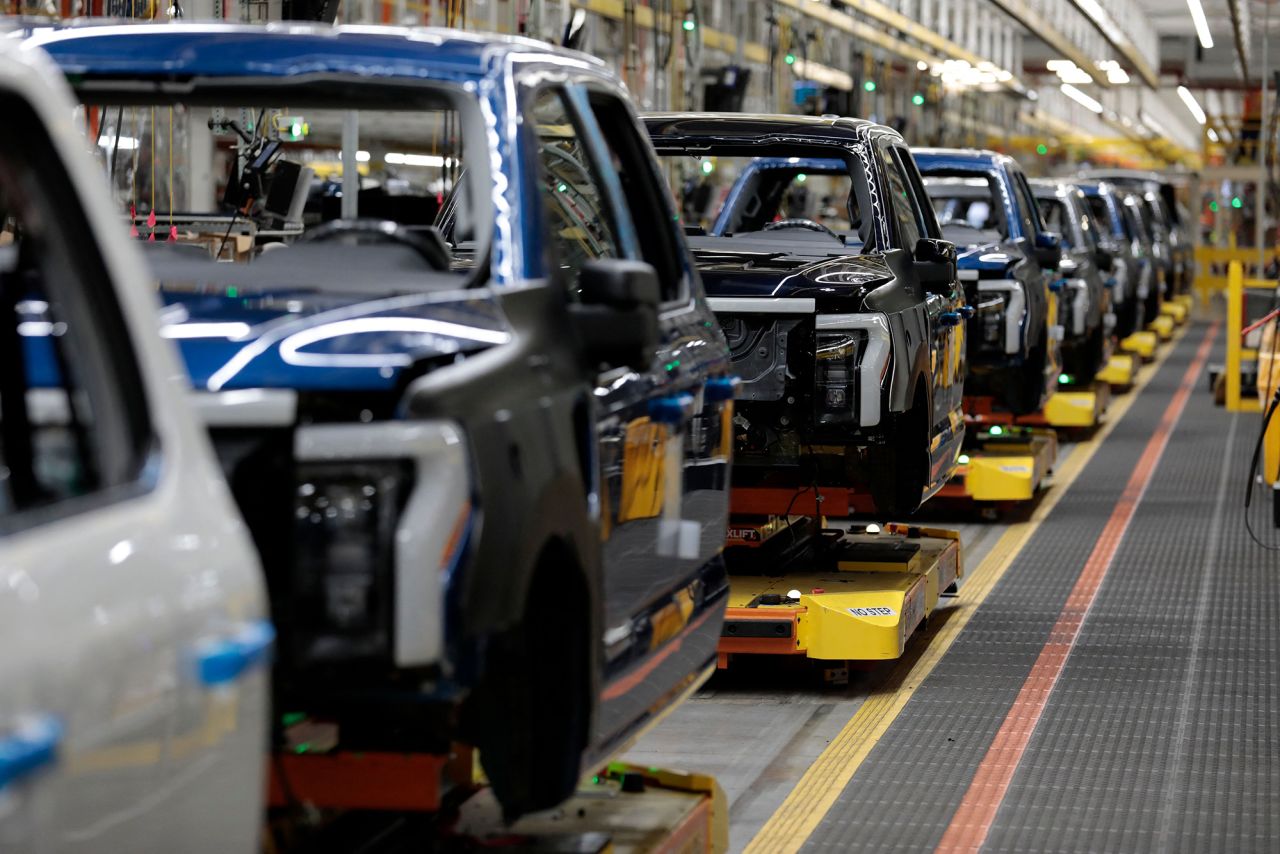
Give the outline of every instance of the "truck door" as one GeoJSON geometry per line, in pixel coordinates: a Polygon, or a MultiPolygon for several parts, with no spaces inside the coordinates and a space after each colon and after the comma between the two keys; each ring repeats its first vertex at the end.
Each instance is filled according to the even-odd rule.
{"type": "Polygon", "coordinates": [[[48,111],[64,122],[72,105],[38,105],[24,94],[41,88],[8,89],[25,72],[0,65],[0,107],[9,118],[0,125],[0,528],[0,797],[0,849],[31,851],[249,850],[255,846],[261,806],[267,682],[260,669],[237,686],[233,659],[255,639],[237,634],[236,614],[251,621],[264,609],[258,570],[207,452],[192,447],[198,428],[172,411],[182,405],[174,364],[160,365],[145,354],[163,352],[149,300],[133,293],[126,312],[97,239],[106,228],[84,212],[81,191],[96,177],[86,162],[73,180],[58,153],[77,155],[73,143],[45,132],[48,111]],[[233,639],[220,662],[200,642],[233,639]],[[213,697],[209,667],[221,664],[220,694],[213,697]]]}
{"type": "MultiPolygon", "coordinates": [[[[553,269],[574,300],[577,271],[585,261],[607,257],[641,259],[656,267],[666,293],[660,316],[660,341],[655,359],[645,370],[607,366],[599,374],[593,399],[603,528],[603,679],[595,742],[606,745],[624,736],[660,698],[669,697],[676,681],[690,677],[688,660],[661,654],[664,645],[678,636],[699,605],[698,573],[715,538],[715,524],[702,524],[686,496],[686,461],[694,452],[689,443],[691,421],[703,404],[706,354],[699,347],[710,331],[704,327],[693,333],[693,301],[686,290],[681,307],[670,269],[672,259],[646,254],[619,171],[622,153],[607,143],[584,88],[549,86],[534,91],[529,110],[538,135],[539,183],[553,269]]],[[[661,228],[661,223],[644,222],[643,229],[661,228]]],[[[722,508],[709,513],[722,518],[722,508]]]]}

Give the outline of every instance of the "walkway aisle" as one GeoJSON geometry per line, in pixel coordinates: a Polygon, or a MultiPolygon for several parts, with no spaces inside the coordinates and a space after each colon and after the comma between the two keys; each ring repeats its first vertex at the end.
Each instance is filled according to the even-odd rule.
{"type": "Polygon", "coordinates": [[[1249,542],[1240,518],[1248,460],[1259,417],[1233,416],[1213,407],[1202,376],[1212,329],[1195,324],[1034,535],[929,678],[920,686],[822,819],[784,842],[766,826],[751,848],[804,846],[805,850],[1096,851],[1280,851],[1280,559],[1249,542]]]}

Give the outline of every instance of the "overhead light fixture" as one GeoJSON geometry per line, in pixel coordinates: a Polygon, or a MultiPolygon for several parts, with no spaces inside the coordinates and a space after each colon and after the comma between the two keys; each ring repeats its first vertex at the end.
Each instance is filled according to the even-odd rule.
{"type": "Polygon", "coordinates": [[[922,72],[928,71],[930,66],[926,61],[922,60],[917,62],[917,69],[922,72]]]}
{"type": "Polygon", "coordinates": [[[1108,82],[1115,85],[1120,85],[1127,84],[1130,80],[1128,73],[1121,67],[1118,61],[1114,60],[1104,60],[1096,62],[1096,67],[1106,74],[1108,82]]]}
{"type": "Polygon", "coordinates": [[[1070,60],[1064,59],[1046,61],[1046,67],[1050,70],[1055,72],[1062,82],[1077,85],[1087,85],[1094,82],[1093,77],[1070,60]]]}
{"type": "Polygon", "coordinates": [[[1181,85],[1177,87],[1177,93],[1198,123],[1202,125],[1206,124],[1207,120],[1207,116],[1189,89],[1185,86],[1181,85]]]}
{"type": "Polygon", "coordinates": [[[1188,0],[1188,6],[1201,46],[1205,49],[1211,49],[1214,45],[1201,0],[1188,0]]]}
{"type": "Polygon", "coordinates": [[[452,158],[446,158],[436,155],[423,155],[392,152],[384,155],[384,160],[387,164],[420,167],[429,167],[440,168],[452,163],[452,158]]]}
{"type": "Polygon", "coordinates": [[[1060,87],[1062,93],[1084,107],[1097,114],[1103,113],[1104,109],[1101,103],[1069,83],[1063,83],[1060,87]]]}
{"type": "Polygon", "coordinates": [[[1219,143],[1220,139],[1215,129],[1211,127],[1206,130],[1209,140],[1215,143],[1219,143]]]}

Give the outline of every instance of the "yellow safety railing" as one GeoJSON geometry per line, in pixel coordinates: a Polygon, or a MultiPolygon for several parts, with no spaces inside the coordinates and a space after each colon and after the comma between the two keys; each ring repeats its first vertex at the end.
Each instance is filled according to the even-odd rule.
{"type": "MultiPolygon", "coordinates": [[[[1196,275],[1194,286],[1202,304],[1206,306],[1213,293],[1226,291],[1228,287],[1228,266],[1233,262],[1239,263],[1249,279],[1260,281],[1265,274],[1263,269],[1259,269],[1259,253],[1257,248],[1222,248],[1201,246],[1195,249],[1196,275]]],[[[1264,267],[1273,263],[1277,256],[1277,249],[1264,250],[1262,263],[1264,267]]]]}
{"type": "MultiPolygon", "coordinates": [[[[1257,389],[1242,389],[1241,365],[1246,359],[1259,360],[1259,352],[1245,348],[1243,337],[1245,321],[1245,292],[1251,288],[1274,290],[1276,283],[1263,280],[1245,280],[1243,265],[1238,261],[1231,261],[1228,266],[1226,294],[1227,298],[1225,388],[1225,405],[1228,411],[1260,413],[1264,407],[1257,389]]],[[[1274,419],[1268,428],[1264,444],[1263,475],[1270,484],[1280,482],[1280,419],[1274,419]]],[[[1268,401],[1274,392],[1275,378],[1262,390],[1268,401]]],[[[1274,369],[1272,360],[1268,360],[1267,373],[1274,369]]]]}

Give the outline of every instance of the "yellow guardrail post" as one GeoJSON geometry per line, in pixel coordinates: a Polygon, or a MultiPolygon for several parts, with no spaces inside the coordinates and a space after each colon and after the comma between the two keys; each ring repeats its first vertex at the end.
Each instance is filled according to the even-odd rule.
{"type": "Polygon", "coordinates": [[[1241,407],[1241,365],[1244,281],[1242,264],[1238,261],[1231,261],[1228,268],[1226,336],[1226,391],[1225,404],[1228,411],[1239,411],[1241,407]]]}
{"type": "Polygon", "coordinates": [[[1195,249],[1196,273],[1194,288],[1200,295],[1203,304],[1207,305],[1209,299],[1216,292],[1225,290],[1228,284],[1227,279],[1220,270],[1234,260],[1241,263],[1247,283],[1252,281],[1251,276],[1261,281],[1267,266],[1275,261],[1278,255],[1276,248],[1268,248],[1262,252],[1262,267],[1255,270],[1259,262],[1259,251],[1255,248],[1238,249],[1200,246],[1195,249]]]}

